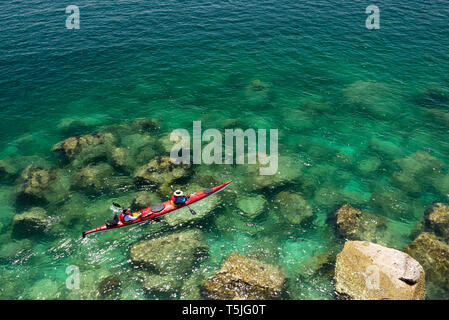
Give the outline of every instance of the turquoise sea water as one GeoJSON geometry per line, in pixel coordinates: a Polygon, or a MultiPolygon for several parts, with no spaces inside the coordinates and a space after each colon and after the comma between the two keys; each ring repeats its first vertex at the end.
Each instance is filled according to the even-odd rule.
{"type": "MultiPolygon", "coordinates": [[[[122,199],[126,204],[140,188],[126,182],[118,188],[94,195],[70,188],[71,172],[59,164],[51,150],[54,144],[71,136],[93,133],[108,125],[121,125],[137,118],[151,118],[160,120],[161,128],[152,138],[161,139],[175,128],[191,129],[193,121],[201,120],[204,128],[224,129],[231,118],[241,128],[279,129],[279,153],[290,165],[280,164],[280,169],[287,174],[283,186],[274,190],[251,188],[258,178],[246,167],[197,165],[187,185],[197,185],[195,177],[209,175],[222,182],[235,178],[235,183],[220,196],[222,204],[200,225],[206,236],[210,254],[194,267],[212,275],[231,251],[236,251],[282,267],[289,279],[285,299],[333,299],[332,264],[315,270],[309,258],[327,252],[334,257],[345,241],[336,232],[331,218],[334,210],[345,202],[386,219],[386,228],[378,242],[402,250],[414,239],[413,231],[428,204],[435,201],[447,201],[449,184],[447,165],[449,158],[449,53],[449,8],[445,1],[324,1],[148,1],[77,1],[81,17],[80,30],[66,30],[65,1],[6,1],[0,5],[0,112],[2,120],[0,157],[22,169],[31,164],[47,168],[60,168],[67,178],[60,183],[69,191],[62,199],[41,205],[57,221],[64,218],[67,211],[86,212],[85,218],[62,224],[58,234],[18,240],[10,234],[13,216],[29,209],[29,204],[19,203],[16,198],[18,182],[3,178],[0,187],[0,267],[1,299],[77,299],[80,294],[66,288],[66,267],[78,265],[82,274],[81,297],[96,298],[89,291],[103,275],[118,274],[122,281],[121,299],[184,298],[177,291],[159,295],[146,293],[132,274],[133,268],[128,261],[128,245],[140,239],[170,232],[155,225],[145,225],[99,234],[81,242],[80,232],[102,223],[112,215],[108,208],[112,199],[122,199]],[[276,219],[273,201],[280,191],[299,192],[314,214],[299,225],[276,219]],[[262,195],[268,202],[258,219],[247,221],[239,214],[236,193],[262,195]],[[375,3],[381,8],[381,29],[367,31],[365,7],[375,3]]],[[[429,298],[446,298],[449,293],[429,291],[429,298]]],[[[169,195],[158,194],[159,199],[165,200],[169,195]]]]}

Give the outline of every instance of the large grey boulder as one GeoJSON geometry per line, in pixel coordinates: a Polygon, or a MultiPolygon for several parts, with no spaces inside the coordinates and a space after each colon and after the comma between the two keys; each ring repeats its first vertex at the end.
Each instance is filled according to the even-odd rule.
{"type": "Polygon", "coordinates": [[[425,275],[423,267],[414,259],[404,252],[389,248],[365,241],[348,241],[341,252],[337,256],[335,271],[335,284],[336,290],[343,297],[358,300],[420,300],[425,299],[425,275]]]}

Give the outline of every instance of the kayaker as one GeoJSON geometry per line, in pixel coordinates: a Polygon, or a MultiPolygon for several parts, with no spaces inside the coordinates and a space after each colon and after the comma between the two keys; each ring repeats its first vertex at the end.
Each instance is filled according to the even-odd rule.
{"type": "Polygon", "coordinates": [[[181,205],[186,203],[188,199],[187,196],[185,196],[181,190],[176,190],[173,195],[172,194],[171,200],[174,205],[181,205]]]}
{"type": "Polygon", "coordinates": [[[119,218],[120,220],[121,221],[125,223],[134,221],[140,218],[142,214],[143,213],[139,213],[139,215],[135,216],[133,216],[130,209],[125,208],[121,213],[119,218]]]}

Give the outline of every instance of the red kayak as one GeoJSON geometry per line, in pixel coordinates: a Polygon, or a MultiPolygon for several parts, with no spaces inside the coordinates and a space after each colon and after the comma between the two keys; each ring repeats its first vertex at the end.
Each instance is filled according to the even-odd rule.
{"type": "Polygon", "coordinates": [[[135,215],[134,216],[141,213],[141,217],[137,220],[125,223],[119,221],[117,225],[112,226],[108,226],[105,224],[101,226],[91,230],[83,232],[83,238],[88,234],[112,229],[124,227],[136,224],[147,220],[156,218],[157,217],[187,206],[201,200],[226,188],[232,181],[232,180],[221,185],[217,186],[204,190],[199,191],[188,195],[188,200],[185,204],[179,205],[175,205],[169,200],[157,205],[143,209],[132,214],[135,215]]]}

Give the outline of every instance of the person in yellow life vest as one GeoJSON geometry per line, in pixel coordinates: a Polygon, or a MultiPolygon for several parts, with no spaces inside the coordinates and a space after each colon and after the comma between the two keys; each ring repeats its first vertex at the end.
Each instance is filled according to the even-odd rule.
{"type": "Polygon", "coordinates": [[[177,206],[182,205],[186,203],[188,199],[187,196],[185,196],[181,190],[176,190],[172,196],[171,199],[172,203],[177,206]]]}

